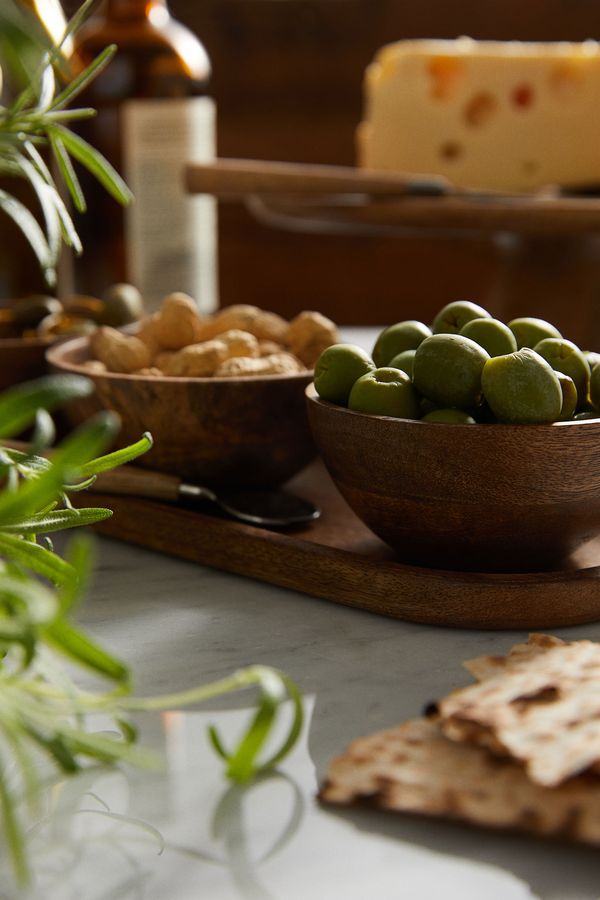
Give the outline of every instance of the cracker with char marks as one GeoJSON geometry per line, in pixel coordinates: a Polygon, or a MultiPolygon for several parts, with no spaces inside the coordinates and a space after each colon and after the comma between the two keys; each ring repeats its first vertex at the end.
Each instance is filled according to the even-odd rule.
{"type": "Polygon", "coordinates": [[[497,757],[482,746],[454,742],[443,735],[438,721],[429,719],[407,721],[399,727],[354,741],[345,753],[332,761],[319,797],[323,802],[339,805],[367,802],[379,808],[461,821],[479,826],[520,831],[540,836],[565,838],[577,842],[600,845],[600,779],[592,775],[576,777],[556,788],[543,787],[530,781],[523,767],[510,759],[497,757]]]}
{"type": "Polygon", "coordinates": [[[596,766],[600,761],[600,644],[589,641],[566,642],[533,634],[527,644],[515,646],[507,658],[483,657],[466,665],[481,682],[453,692],[438,704],[441,730],[452,741],[474,743],[500,755],[505,755],[523,763],[530,779],[540,785],[553,788],[574,776],[596,766]]]}
{"type": "Polygon", "coordinates": [[[467,669],[478,682],[507,671],[514,663],[535,657],[551,648],[564,645],[564,641],[554,636],[534,633],[529,635],[528,642],[514,645],[506,656],[481,656],[464,662],[463,667],[467,669]]]}

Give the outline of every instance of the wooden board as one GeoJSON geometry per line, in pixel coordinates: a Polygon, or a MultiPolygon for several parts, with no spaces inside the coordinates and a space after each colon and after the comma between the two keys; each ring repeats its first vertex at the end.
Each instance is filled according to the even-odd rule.
{"type": "Polygon", "coordinates": [[[289,483],[289,489],[315,502],[323,511],[321,519],[300,530],[285,533],[250,527],[203,511],[134,498],[94,495],[94,502],[114,509],[114,517],[97,527],[103,534],[151,549],[353,607],[409,621],[457,627],[492,629],[545,629],[600,620],[600,541],[590,544],[561,571],[530,574],[489,574],[452,572],[414,567],[397,561],[392,552],[359,521],[340,496],[320,462],[315,463],[289,483]]]}
{"type": "Polygon", "coordinates": [[[253,216],[263,224],[287,230],[329,234],[400,235],[425,231],[430,235],[490,235],[506,233],[539,238],[582,237],[600,232],[600,199],[593,197],[531,197],[513,198],[474,196],[407,196],[387,199],[365,195],[359,198],[326,196],[320,198],[267,195],[250,196],[245,203],[253,216]]]}
{"type": "Polygon", "coordinates": [[[209,163],[189,163],[186,168],[186,186],[189,193],[212,193],[224,200],[245,199],[249,209],[258,220],[275,227],[309,231],[338,233],[346,231],[361,233],[418,230],[488,234],[503,232],[542,237],[581,236],[600,231],[600,199],[596,196],[567,196],[557,191],[511,194],[454,187],[442,178],[413,176],[361,168],[250,160],[220,159],[209,163]]]}

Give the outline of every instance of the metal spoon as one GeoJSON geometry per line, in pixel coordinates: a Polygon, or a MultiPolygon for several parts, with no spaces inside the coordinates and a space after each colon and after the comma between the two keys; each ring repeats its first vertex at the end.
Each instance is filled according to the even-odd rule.
{"type": "Polygon", "coordinates": [[[175,476],[134,467],[128,465],[122,468],[100,474],[91,489],[99,492],[149,498],[173,503],[182,502],[189,506],[206,502],[213,503],[228,515],[236,520],[261,527],[280,528],[292,527],[318,519],[321,511],[308,501],[293,494],[280,490],[215,490],[202,486],[185,483],[175,476]]]}

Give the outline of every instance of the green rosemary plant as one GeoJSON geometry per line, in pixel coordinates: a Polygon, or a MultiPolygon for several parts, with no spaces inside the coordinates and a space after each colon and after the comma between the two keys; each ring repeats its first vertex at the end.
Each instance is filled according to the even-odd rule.
{"type": "Polygon", "coordinates": [[[48,458],[44,453],[54,434],[49,410],[92,389],[88,379],[68,376],[52,376],[12,389],[0,397],[0,821],[18,880],[23,884],[29,878],[26,845],[19,810],[23,799],[34,805],[41,787],[37,755],[41,750],[59,774],[74,774],[90,763],[126,762],[138,765],[151,764],[152,758],[138,743],[129,717],[132,713],[191,705],[251,686],[258,687],[257,710],[238,746],[229,752],[213,727],[209,736],[217,752],[225,759],[227,776],[240,782],[276,765],[294,745],[302,726],[302,703],[297,688],[285,675],[269,667],[255,666],[235,673],[216,682],[171,695],[143,698],[133,695],[129,669],[72,622],[73,612],[87,585],[91,563],[90,541],[72,538],[63,558],[54,551],[49,535],[54,532],[101,521],[111,515],[110,509],[74,506],[69,498],[91,486],[97,474],[138,457],[152,445],[149,434],[125,449],[102,455],[104,448],[113,438],[119,423],[112,413],[101,413],[57,447],[48,458]],[[294,718],[282,746],[267,759],[260,758],[282,701],[292,699],[294,718]],[[77,666],[87,667],[109,683],[106,689],[81,690],[76,681],[77,666]],[[116,734],[93,734],[86,726],[86,715],[100,712],[114,720],[116,734]],[[14,450],[9,439],[31,425],[34,431],[30,450],[14,450]],[[61,659],[71,664],[67,669],[61,659]]]}
{"type": "Polygon", "coordinates": [[[100,154],[68,127],[75,121],[95,116],[95,110],[88,108],[67,108],[108,63],[116,51],[116,46],[110,45],[84,70],[60,89],[60,72],[66,68],[61,48],[78,28],[95,0],[86,0],[68,24],[60,46],[52,48],[36,20],[15,0],[4,0],[0,6],[0,65],[12,75],[13,81],[24,84],[13,99],[0,107],[0,174],[28,181],[36,196],[43,219],[43,228],[30,209],[5,190],[0,190],[0,208],[24,234],[33,250],[50,286],[56,282],[56,266],[63,241],[78,254],[83,249],[44,152],[48,148],[76,210],[84,213],[86,204],[74,166],[73,159],[90,171],[116,200],[126,206],[133,197],[121,177],[100,154]]]}
{"type": "MultiPolygon", "coordinates": [[[[302,726],[302,703],[297,688],[285,675],[267,667],[250,667],[210,684],[169,696],[141,698],[133,694],[128,666],[102,647],[73,622],[73,612],[85,591],[92,562],[90,541],[74,536],[62,556],[53,551],[51,533],[95,523],[112,515],[108,509],[74,505],[71,497],[90,486],[98,473],[136,458],[151,446],[151,435],[145,434],[134,445],[106,455],[119,423],[112,413],[100,414],[46,455],[55,438],[51,411],[93,389],[87,378],[54,375],[10,390],[0,397],[0,834],[9,852],[17,881],[24,884],[30,876],[21,807],[24,799],[33,809],[41,791],[40,752],[59,775],[70,775],[91,764],[125,762],[146,765],[154,760],[137,742],[130,714],[193,704],[247,687],[257,688],[256,712],[238,746],[228,752],[214,728],[209,729],[213,747],[226,762],[227,776],[239,782],[276,765],[294,745],[302,726]],[[282,746],[266,760],[262,756],[281,702],[290,698],[295,715],[282,746]],[[105,713],[115,722],[115,735],[95,734],[86,725],[87,715],[105,713]],[[108,685],[96,690],[82,690],[77,683],[78,666],[91,670],[108,685]],[[34,435],[28,450],[15,449],[10,440],[30,427],[34,435]]],[[[46,37],[16,0],[2,0],[0,7],[0,65],[26,83],[13,99],[0,107],[0,173],[29,181],[39,201],[44,227],[26,207],[5,190],[0,190],[0,209],[16,223],[30,243],[50,284],[55,280],[55,266],[63,241],[80,253],[81,243],[45,158],[49,150],[76,209],[85,212],[85,202],[72,160],[84,165],[120,203],[128,203],[132,196],[121,178],[95,150],[70,130],[69,123],[93,115],[95,110],[66,108],[111,59],[116,48],[110,46],[85,70],[60,90],[55,72],[65,68],[60,47],[49,47],[46,37]]],[[[95,0],[86,0],[67,27],[63,42],[75,31],[95,0]]]]}

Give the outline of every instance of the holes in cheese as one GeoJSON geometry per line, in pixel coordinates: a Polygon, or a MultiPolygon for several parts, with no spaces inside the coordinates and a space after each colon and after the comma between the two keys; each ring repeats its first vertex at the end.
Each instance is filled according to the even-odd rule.
{"type": "Polygon", "coordinates": [[[467,102],[463,113],[466,124],[473,127],[480,127],[486,124],[493,116],[498,106],[496,98],[490,92],[478,92],[467,102]]]}
{"type": "Polygon", "coordinates": [[[461,80],[465,73],[465,67],[463,61],[447,56],[437,56],[430,59],[428,66],[428,73],[432,81],[432,95],[435,99],[442,100],[448,100],[455,94],[459,87],[461,80]]]}
{"type": "Polygon", "coordinates": [[[532,87],[526,83],[522,83],[513,90],[511,98],[512,102],[517,108],[526,109],[532,106],[534,99],[534,92],[532,87]]]}
{"type": "Polygon", "coordinates": [[[459,142],[450,140],[443,143],[440,147],[440,156],[447,161],[453,161],[459,159],[463,153],[463,147],[459,142]]]}
{"type": "Polygon", "coordinates": [[[584,79],[582,70],[577,66],[568,62],[562,62],[555,65],[550,71],[548,80],[550,91],[557,99],[567,101],[575,98],[581,90],[584,79]]]}
{"type": "Polygon", "coordinates": [[[527,177],[532,177],[538,174],[540,168],[540,164],[538,160],[528,159],[530,160],[525,160],[521,163],[521,167],[523,174],[527,177]]]}

